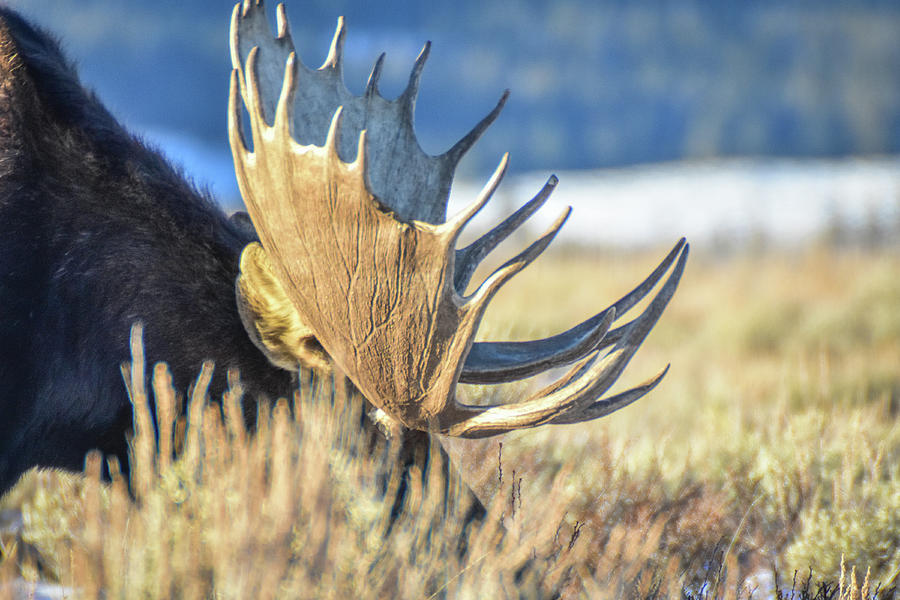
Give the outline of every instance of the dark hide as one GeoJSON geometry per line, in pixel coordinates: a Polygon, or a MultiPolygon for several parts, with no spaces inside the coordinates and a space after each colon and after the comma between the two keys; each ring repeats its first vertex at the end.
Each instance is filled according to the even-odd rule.
{"type": "MultiPolygon", "coordinates": [[[[240,251],[255,235],[250,224],[241,218],[229,220],[212,200],[195,189],[163,157],[127,132],[80,82],[54,40],[11,11],[0,6],[0,496],[33,465],[81,471],[86,452],[95,448],[118,458],[125,472],[128,468],[126,435],[132,424],[131,407],[118,366],[130,359],[129,338],[132,323],[143,321],[146,363],[168,362],[177,390],[187,390],[205,360],[215,361],[216,369],[210,392],[214,399],[224,391],[228,369],[238,368],[246,391],[244,413],[253,419],[256,399],[291,396],[294,375],[271,365],[247,336],[238,313],[234,287],[240,251]]],[[[444,449],[432,456],[429,435],[412,431],[404,439],[397,457],[404,476],[393,503],[394,517],[402,509],[412,465],[424,476],[432,458],[447,480],[453,470],[444,449]]],[[[467,522],[480,521],[486,510],[469,490],[463,503],[467,522]]],[[[364,418],[362,440],[378,434],[372,422],[364,418]]]]}
{"type": "Polygon", "coordinates": [[[238,367],[250,399],[290,395],[292,374],[272,367],[246,335],[237,312],[234,289],[239,252],[249,239],[247,230],[231,222],[213,202],[187,182],[164,158],[123,129],[89,91],[84,89],[54,40],[8,9],[0,8],[0,495],[26,470],[35,465],[81,470],[86,452],[96,447],[127,465],[126,432],[131,425],[131,409],[119,370],[120,363],[129,359],[128,339],[132,323],[142,320],[148,365],[163,360],[170,364],[177,389],[186,390],[205,359],[216,361],[213,398],[223,390],[226,370],[238,367]]]}

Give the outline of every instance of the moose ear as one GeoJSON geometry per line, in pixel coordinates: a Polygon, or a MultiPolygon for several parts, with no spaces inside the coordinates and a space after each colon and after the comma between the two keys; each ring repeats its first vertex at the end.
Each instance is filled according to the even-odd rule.
{"type": "Polygon", "coordinates": [[[258,235],[248,213],[243,211],[236,211],[229,216],[228,220],[240,233],[243,239],[249,241],[259,241],[258,235]]]}
{"type": "Polygon", "coordinates": [[[324,350],[314,336],[312,330],[301,321],[299,315],[274,274],[265,251],[258,242],[252,242],[245,247],[241,254],[239,274],[236,281],[236,301],[241,320],[250,338],[274,366],[291,371],[296,371],[301,367],[324,371],[331,371],[331,362],[324,350]]]}
{"type": "MultiPolygon", "coordinates": [[[[32,157],[32,153],[39,151],[40,145],[34,143],[34,137],[46,128],[33,125],[43,119],[54,118],[60,114],[60,108],[53,101],[62,96],[69,98],[72,89],[79,85],[73,74],[60,70],[58,65],[65,63],[57,47],[31,25],[10,9],[0,6],[0,132],[2,136],[0,147],[17,149],[12,153],[7,153],[4,161],[28,162],[32,157]]],[[[15,171],[14,167],[9,167],[10,173],[15,171]]]]}
{"type": "Polygon", "coordinates": [[[16,92],[21,93],[22,84],[27,80],[21,54],[19,53],[15,37],[10,30],[6,15],[0,12],[0,80],[4,92],[3,97],[3,105],[15,106],[16,92]]]}

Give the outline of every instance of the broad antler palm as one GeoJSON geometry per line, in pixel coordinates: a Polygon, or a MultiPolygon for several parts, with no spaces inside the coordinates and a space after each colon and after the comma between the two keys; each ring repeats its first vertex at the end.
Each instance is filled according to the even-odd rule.
{"type": "Polygon", "coordinates": [[[421,150],[413,130],[413,115],[419,80],[430,47],[427,43],[415,63],[406,90],[394,101],[385,100],[377,89],[384,54],[377,61],[362,97],[349,93],[342,79],[343,19],[339,20],[328,58],[319,70],[308,69],[296,57],[283,5],[277,7],[277,37],[271,34],[261,0],[246,0],[234,9],[231,38],[233,68],[229,104],[229,133],[239,185],[262,246],[251,245],[244,253],[238,286],[243,306],[252,306],[250,318],[271,353],[274,343],[283,360],[314,366],[327,355],[377,408],[406,427],[464,437],[481,437],[544,424],[572,423],[602,417],[631,403],[658,385],[666,370],[636,388],[603,398],[656,322],[675,291],[687,260],[688,246],[682,239],[646,280],[619,301],[568,331],[540,341],[472,343],[480,320],[495,292],[545,250],[570,214],[567,208],[545,234],[495,271],[469,296],[464,293],[479,262],[545,203],[557,182],[553,176],[536,196],[495,228],[465,248],[455,248],[460,232],[491,197],[507,169],[506,155],[476,201],[447,220],[447,200],[456,164],[498,115],[508,95],[468,134],[445,153],[432,157],[421,150]],[[492,406],[469,406],[456,401],[456,383],[497,383],[520,379],[569,363],[576,363],[566,376],[522,402],[492,406]],[[674,263],[670,276],[639,317],[612,330],[613,321],[647,296],[674,263]],[[290,299],[267,327],[266,294],[290,299]],[[248,114],[252,150],[244,140],[241,96],[248,114]]]}

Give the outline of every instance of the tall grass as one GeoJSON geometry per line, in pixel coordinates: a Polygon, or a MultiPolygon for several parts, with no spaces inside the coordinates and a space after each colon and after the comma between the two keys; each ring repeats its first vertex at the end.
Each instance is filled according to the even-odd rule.
{"type": "MultiPolygon", "coordinates": [[[[64,583],[78,598],[215,598],[484,597],[542,596],[569,584],[578,553],[563,531],[562,510],[548,512],[540,527],[516,528],[504,502],[498,502],[480,527],[468,534],[463,511],[454,509],[462,488],[452,485],[448,504],[438,470],[412,478],[400,516],[392,517],[392,500],[401,476],[390,445],[364,450],[358,426],[362,404],[325,384],[306,383],[292,400],[260,406],[256,431],[250,436],[244,429],[240,384],[235,373],[220,405],[206,396],[213,365],[206,365],[195,383],[184,412],[165,365],[155,365],[151,381],[153,405],[145,378],[139,327],[133,332],[133,362],[123,371],[134,409],[134,435],[131,441],[132,470],[129,483],[113,463],[111,485],[101,483],[102,457],[95,453],[87,457],[84,476],[56,485],[51,478],[34,484],[34,496],[25,508],[26,532],[19,541],[40,548],[39,564],[24,562],[20,568],[26,577],[47,576],[64,583]],[[459,538],[465,534],[467,552],[459,552],[459,538]]],[[[17,549],[11,548],[5,566],[9,576],[17,549]]]]}
{"type": "MultiPolygon", "coordinates": [[[[50,472],[29,474],[0,504],[24,511],[24,530],[4,540],[0,582],[19,577],[61,582],[80,597],[453,597],[748,597],[773,597],[775,588],[800,590],[795,597],[885,595],[900,573],[900,428],[896,424],[900,395],[900,257],[889,253],[855,254],[812,250],[794,255],[736,256],[724,261],[695,254],[671,306],[628,369],[623,384],[638,382],[670,361],[673,367],[659,388],[633,406],[595,423],[524,431],[480,442],[444,440],[467,483],[489,502],[485,525],[464,533],[462,511],[444,503],[437,472],[424,474],[425,485],[414,486],[398,521],[391,523],[390,490],[399,483],[390,444],[369,451],[354,427],[362,404],[323,381],[305,381],[295,397],[259,407],[257,431],[250,436],[242,427],[238,378],[223,399],[206,398],[209,365],[183,400],[160,364],[145,375],[139,343],[125,378],[136,410],[130,487],[115,469],[112,484],[100,483],[101,458],[89,455],[83,477],[50,472]],[[850,582],[869,568],[868,586],[850,582]],[[461,535],[467,536],[468,552],[457,552],[461,535]]],[[[558,332],[622,294],[653,265],[654,256],[572,256],[539,261],[499,294],[486,318],[486,337],[524,337],[558,332]]],[[[534,382],[500,388],[465,386],[468,401],[513,400],[534,382]]],[[[14,588],[0,583],[0,598],[14,588]]]]}

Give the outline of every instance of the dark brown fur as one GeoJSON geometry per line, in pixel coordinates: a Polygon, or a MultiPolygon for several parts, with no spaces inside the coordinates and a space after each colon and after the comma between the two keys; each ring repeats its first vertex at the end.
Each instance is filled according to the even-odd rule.
{"type": "Polygon", "coordinates": [[[86,452],[96,447],[127,464],[125,433],[131,423],[131,411],[118,365],[129,358],[128,339],[132,323],[142,320],[148,362],[168,361],[178,388],[185,390],[205,359],[216,361],[215,393],[221,391],[228,368],[238,368],[251,398],[290,394],[292,374],[273,367],[250,341],[238,317],[234,292],[239,252],[249,239],[247,230],[230,221],[211,199],[196,189],[160,155],[125,130],[80,81],[54,40],[11,11],[0,7],[0,494],[26,470],[35,465],[80,470],[86,452]]]}

